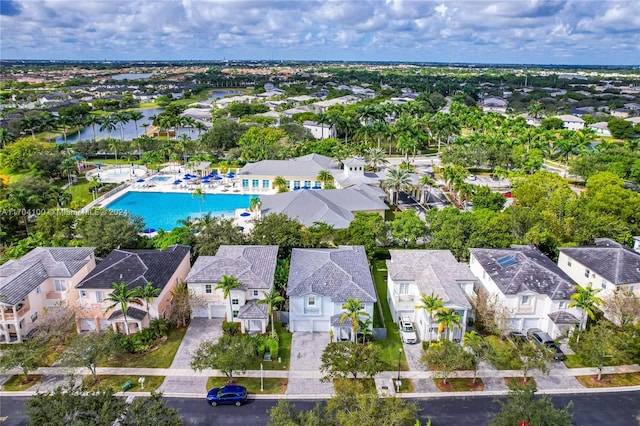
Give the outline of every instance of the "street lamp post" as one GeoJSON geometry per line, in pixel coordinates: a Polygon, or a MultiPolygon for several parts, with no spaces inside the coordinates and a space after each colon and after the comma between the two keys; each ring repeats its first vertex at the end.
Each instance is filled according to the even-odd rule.
{"type": "Polygon", "coordinates": [[[401,357],[403,352],[403,348],[399,348],[398,363],[398,372],[396,384],[397,391],[395,392],[399,393],[400,392],[401,380],[400,373],[401,361],[401,357]]]}

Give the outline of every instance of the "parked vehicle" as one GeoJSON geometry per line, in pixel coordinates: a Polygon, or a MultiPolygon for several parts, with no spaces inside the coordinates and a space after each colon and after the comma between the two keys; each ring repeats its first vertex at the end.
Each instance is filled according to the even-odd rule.
{"type": "Polygon", "coordinates": [[[509,192],[504,192],[503,195],[508,198],[512,198],[512,194],[511,191],[507,191],[509,192]]]}
{"type": "Polygon", "coordinates": [[[529,341],[528,337],[527,336],[524,332],[518,331],[511,331],[508,336],[509,340],[515,344],[516,345],[521,345],[529,341]]]}
{"type": "Polygon", "coordinates": [[[247,391],[244,386],[236,385],[224,385],[226,386],[211,389],[208,393],[206,398],[208,403],[213,406],[221,404],[234,404],[238,407],[247,401],[247,391]]]}
{"type": "Polygon", "coordinates": [[[410,344],[417,343],[417,336],[412,321],[407,317],[401,317],[399,324],[401,337],[403,342],[410,344]]]}
{"type": "Polygon", "coordinates": [[[565,355],[548,333],[545,332],[537,328],[531,328],[527,330],[528,337],[535,343],[541,346],[543,345],[552,350],[554,360],[561,361],[565,359],[565,355]]]}

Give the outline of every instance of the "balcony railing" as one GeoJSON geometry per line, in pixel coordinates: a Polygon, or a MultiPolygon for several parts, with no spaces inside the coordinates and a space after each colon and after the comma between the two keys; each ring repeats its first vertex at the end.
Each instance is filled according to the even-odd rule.
{"type": "MultiPolygon", "coordinates": [[[[23,316],[30,310],[30,306],[28,303],[24,304],[23,305],[22,303],[17,305],[18,308],[17,313],[17,317],[19,318],[23,316]]],[[[11,308],[5,308],[4,315],[5,322],[6,321],[11,321],[15,319],[13,312],[11,308]]],[[[0,321],[2,319],[1,315],[0,317],[0,321]]]]}
{"type": "Polygon", "coordinates": [[[46,299],[62,299],[62,293],[58,292],[53,292],[47,292],[46,297],[46,299]]]}

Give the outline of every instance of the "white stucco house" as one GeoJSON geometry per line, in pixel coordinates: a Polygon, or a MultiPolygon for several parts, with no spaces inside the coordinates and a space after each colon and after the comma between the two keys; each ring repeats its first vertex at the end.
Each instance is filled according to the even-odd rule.
{"type": "Polygon", "coordinates": [[[391,259],[386,262],[388,271],[387,286],[387,297],[393,319],[397,323],[400,317],[408,317],[414,322],[417,333],[420,340],[438,340],[442,337],[438,334],[439,325],[436,320],[432,322],[429,313],[424,309],[415,307],[421,305],[421,295],[437,296],[444,302],[444,308],[455,310],[463,318],[459,327],[454,327],[453,332],[449,337],[453,340],[460,340],[466,331],[466,324],[472,308],[467,296],[473,294],[474,286],[477,280],[466,264],[459,263],[449,250],[389,250],[391,259]]]}
{"type": "Polygon", "coordinates": [[[575,282],[552,261],[534,246],[521,246],[515,245],[510,248],[502,249],[486,249],[474,248],[470,249],[470,269],[480,282],[482,289],[493,296],[497,296],[498,301],[509,311],[508,328],[515,330],[526,330],[530,328],[539,328],[548,333],[554,338],[565,334],[579,325],[581,314],[577,308],[569,308],[570,297],[575,291],[575,282]]]}
{"type": "Polygon", "coordinates": [[[559,249],[558,266],[574,281],[584,288],[589,284],[594,288],[603,289],[602,295],[618,288],[626,288],[640,295],[640,253],[633,250],[613,240],[606,238],[595,239],[595,245],[578,247],[565,247],[559,249]]]}
{"type": "Polygon", "coordinates": [[[502,114],[506,114],[508,103],[508,101],[502,98],[493,96],[485,97],[481,102],[481,106],[484,113],[494,112],[502,114]]]}
{"type": "Polygon", "coordinates": [[[359,299],[363,310],[373,319],[374,304],[377,298],[364,247],[360,246],[341,246],[333,249],[294,249],[292,253],[287,291],[289,299],[289,329],[293,332],[327,332],[332,331],[334,340],[349,340],[353,338],[352,333],[351,320],[340,321],[344,312],[343,305],[350,299],[359,299]]]}
{"type": "Polygon", "coordinates": [[[200,309],[192,312],[192,317],[217,318],[224,318],[228,321],[240,322],[242,333],[265,333],[269,319],[268,314],[268,305],[256,303],[264,297],[264,292],[268,293],[273,289],[278,250],[278,246],[272,245],[265,246],[251,245],[221,245],[218,249],[215,256],[199,256],[185,280],[190,290],[192,290],[204,300],[204,306],[200,309]],[[224,275],[236,277],[242,284],[241,288],[231,290],[229,298],[224,298],[222,290],[215,288],[224,275]]]}
{"type": "Polygon", "coordinates": [[[577,116],[568,114],[563,114],[565,115],[560,115],[555,117],[563,121],[564,128],[571,130],[581,130],[584,128],[585,124],[584,120],[577,116]]]}
{"type": "Polygon", "coordinates": [[[315,139],[319,139],[336,138],[337,134],[336,129],[334,126],[323,124],[308,120],[303,122],[303,127],[311,132],[315,139]]]}
{"type": "Polygon", "coordinates": [[[20,343],[28,334],[42,323],[45,310],[64,306],[73,307],[78,299],[78,291],[74,287],[96,267],[93,248],[81,248],[37,247],[18,259],[10,260],[0,266],[0,343],[20,343]]]}

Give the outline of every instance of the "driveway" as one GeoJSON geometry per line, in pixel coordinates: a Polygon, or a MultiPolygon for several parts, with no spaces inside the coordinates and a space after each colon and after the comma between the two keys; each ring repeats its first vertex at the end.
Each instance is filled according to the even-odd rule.
{"type": "MultiPolygon", "coordinates": [[[[171,369],[190,369],[190,365],[191,357],[201,342],[205,340],[210,340],[217,341],[222,334],[222,318],[211,319],[203,318],[192,318],[190,324],[171,365],[171,369]]],[[[165,379],[159,390],[165,393],[184,392],[198,393],[207,391],[206,386],[208,377],[192,376],[188,377],[168,376],[165,379]]]]}
{"type": "MultiPolygon", "coordinates": [[[[423,352],[421,341],[415,344],[407,344],[403,342],[403,348],[410,371],[427,371],[426,367],[420,363],[423,352]]],[[[436,386],[432,379],[413,379],[414,392],[420,393],[433,392],[441,392],[436,386]]]]}
{"type": "Polygon", "coordinates": [[[294,332],[292,338],[290,368],[289,378],[286,395],[312,395],[316,394],[325,395],[331,395],[334,393],[333,384],[329,382],[323,383],[319,381],[321,362],[321,356],[325,348],[329,342],[329,334],[322,332],[294,332]],[[309,372],[314,372],[317,378],[313,378],[295,377],[298,376],[309,376],[309,372]]]}

